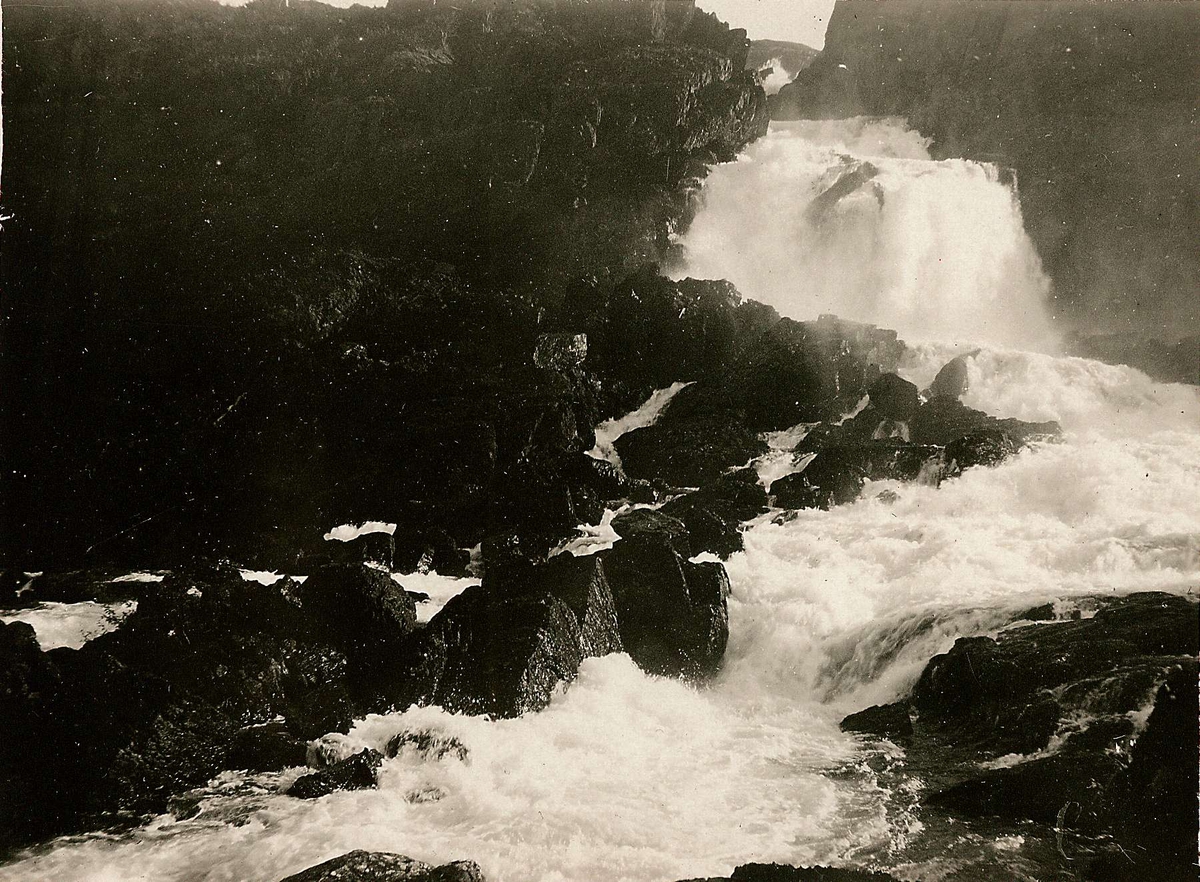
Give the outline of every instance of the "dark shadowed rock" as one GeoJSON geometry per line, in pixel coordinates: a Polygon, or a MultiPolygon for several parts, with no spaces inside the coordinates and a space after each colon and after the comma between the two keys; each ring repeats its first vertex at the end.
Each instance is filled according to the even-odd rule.
{"type": "Polygon", "coordinates": [[[692,551],[696,553],[707,551],[725,558],[743,548],[741,525],[767,510],[767,492],[759,482],[757,471],[751,467],[729,472],[697,491],[671,501],[661,508],[662,513],[679,519],[687,527],[692,551]]]}
{"type": "Polygon", "coordinates": [[[863,870],[823,867],[798,867],[780,864],[763,864],[753,863],[737,867],[729,877],[720,877],[701,880],[688,880],[688,882],[897,882],[896,878],[886,874],[863,870]]]}
{"type": "Polygon", "coordinates": [[[920,406],[919,393],[916,386],[893,373],[885,373],[872,383],[868,391],[871,406],[884,417],[894,420],[909,421],[920,406]]]}
{"type": "Polygon", "coordinates": [[[395,540],[392,534],[380,531],[362,534],[352,539],[345,541],[334,539],[326,540],[323,551],[327,552],[331,562],[341,564],[375,563],[389,570],[393,568],[395,553],[395,540]]]}
{"type": "Polygon", "coordinates": [[[620,651],[622,646],[608,583],[599,559],[562,554],[535,566],[516,557],[502,565],[487,564],[483,585],[469,588],[453,598],[411,642],[397,662],[395,688],[400,702],[434,703],[453,711],[511,717],[545,706],[559,682],[573,679],[583,658],[620,651]]]}
{"type": "Polygon", "coordinates": [[[928,804],[950,812],[1025,820],[1090,836],[1110,833],[1131,867],[1105,857],[1101,848],[1095,878],[1176,878],[1194,860],[1197,714],[1196,659],[1200,629],[1197,603],[1189,598],[1151,592],[1120,598],[1092,598],[1095,615],[1027,624],[1001,631],[997,637],[960,638],[949,652],[931,659],[913,691],[914,733],[908,752],[910,761],[932,756],[943,782],[929,795],[928,804]],[[1143,732],[1136,723],[1151,698],[1154,704],[1143,732]]]}
{"type": "Polygon", "coordinates": [[[1054,437],[1060,435],[1060,426],[1055,422],[1035,423],[1012,419],[997,419],[983,412],[968,407],[956,399],[942,397],[931,400],[922,405],[910,422],[911,442],[944,446],[975,431],[997,429],[1007,432],[1016,443],[1020,444],[1046,437],[1054,437]]]}
{"type": "Polygon", "coordinates": [[[615,445],[626,473],[634,477],[662,481],[677,487],[699,487],[717,480],[726,470],[744,465],[750,460],[767,452],[767,444],[735,414],[727,411],[702,412],[680,417],[671,411],[677,405],[673,402],[656,425],[626,433],[617,440],[615,445]]]}
{"type": "Polygon", "coordinates": [[[875,735],[897,741],[905,741],[911,737],[913,732],[909,703],[905,700],[891,704],[871,707],[845,717],[840,724],[843,731],[875,735]]]}
{"type": "Polygon", "coordinates": [[[976,430],[948,444],[945,451],[946,474],[951,476],[976,466],[992,466],[1002,462],[1015,453],[1018,447],[1009,434],[1000,428],[976,430]]]}
{"type": "Polygon", "coordinates": [[[471,861],[459,861],[435,867],[400,854],[356,850],[329,860],[296,874],[287,877],[280,882],[484,882],[484,877],[478,865],[471,861]]]}
{"type": "Polygon", "coordinates": [[[680,554],[678,532],[664,526],[631,533],[609,550],[601,553],[611,589],[623,646],[637,664],[651,673],[692,678],[712,675],[720,665],[728,638],[727,596],[730,582],[721,563],[692,563],[680,554]]]}
{"type": "Polygon", "coordinates": [[[325,769],[298,778],[287,791],[288,795],[302,799],[316,799],[337,791],[373,788],[377,783],[377,774],[383,759],[382,753],[369,749],[365,749],[325,769]]]}
{"type": "Polygon", "coordinates": [[[959,400],[968,389],[969,379],[967,360],[971,355],[964,354],[954,358],[941,368],[924,394],[927,399],[942,397],[959,400]]]}
{"type": "Polygon", "coordinates": [[[661,510],[647,509],[635,509],[613,518],[612,527],[624,540],[635,541],[661,541],[676,550],[684,558],[692,556],[689,531],[684,522],[661,510]]]}
{"type": "Polygon", "coordinates": [[[365,565],[332,565],[317,570],[303,584],[300,591],[301,602],[306,612],[318,620],[334,642],[354,658],[368,665],[377,663],[392,654],[416,624],[415,603],[402,586],[392,579],[388,572],[365,565]]]}
{"type": "Polygon", "coordinates": [[[306,760],[307,742],[292,735],[282,723],[271,722],[244,728],[237,733],[231,743],[227,763],[231,769],[243,769],[256,772],[277,771],[290,767],[303,766],[306,760]]]}
{"type": "Polygon", "coordinates": [[[561,372],[567,372],[581,368],[587,357],[588,351],[588,340],[586,334],[546,333],[539,336],[533,356],[534,364],[541,368],[561,372]]]}

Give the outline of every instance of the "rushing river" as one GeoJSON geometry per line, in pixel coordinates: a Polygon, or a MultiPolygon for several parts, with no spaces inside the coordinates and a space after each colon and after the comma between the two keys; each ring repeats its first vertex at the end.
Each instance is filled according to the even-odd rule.
{"type": "Polygon", "coordinates": [[[1022,227],[1012,184],[994,167],[962,161],[932,162],[919,138],[895,123],[858,121],[777,126],[738,161],[717,169],[706,184],[704,205],[683,242],[689,275],[731,278],[743,292],[802,319],[827,311],[896,328],[914,344],[900,372],[923,388],[956,352],[970,352],[967,404],[998,416],[1062,422],[1064,440],[1025,451],[999,467],[974,469],[938,488],[908,484],[871,484],[859,502],[829,511],[804,511],[790,519],[766,516],[748,528],[745,551],[731,558],[730,641],[724,672],[705,689],[645,676],[624,655],[590,660],[544,712],[509,721],[463,717],[429,707],[360,721],[340,746],[346,753],[365,743],[381,749],[393,733],[416,726],[456,736],[470,754],[433,759],[406,752],[384,764],[379,790],[339,793],[310,803],[278,795],[279,788],[300,773],[220,780],[199,817],[180,822],[168,815],[130,834],[65,839],[0,870],[5,880],[228,880],[269,882],[352,848],[398,851],[433,863],[470,857],[496,882],[670,880],[723,873],[748,860],[877,866],[911,879],[1038,879],[1039,852],[1052,847],[1016,830],[925,826],[919,808],[920,782],[888,775],[895,754],[867,751],[837,728],[842,715],[901,695],[928,659],[962,635],[997,628],[1008,614],[1045,601],[1151,589],[1186,593],[1200,582],[1200,403],[1196,388],[1156,384],[1135,370],[1054,355],[1045,279],[1022,227]],[[818,194],[861,159],[876,170],[854,191],[814,207],[818,194]]]}

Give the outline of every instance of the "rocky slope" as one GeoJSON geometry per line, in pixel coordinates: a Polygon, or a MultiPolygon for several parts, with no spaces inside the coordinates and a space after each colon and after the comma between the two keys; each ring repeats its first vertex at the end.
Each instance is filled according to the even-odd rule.
{"type": "Polygon", "coordinates": [[[1192,243],[1200,230],[1200,173],[1193,158],[1200,150],[1196,116],[1200,60],[1200,11],[1192,4],[1115,4],[996,0],[950,0],[933,4],[917,0],[839,0],[832,15],[824,52],[772,101],[774,118],[835,118],[862,114],[902,116],[932,140],[934,154],[993,161],[1016,169],[1025,224],[1056,287],[1059,320],[1084,332],[1130,333],[1174,342],[1200,329],[1193,293],[1200,284],[1200,262],[1192,243]]]}

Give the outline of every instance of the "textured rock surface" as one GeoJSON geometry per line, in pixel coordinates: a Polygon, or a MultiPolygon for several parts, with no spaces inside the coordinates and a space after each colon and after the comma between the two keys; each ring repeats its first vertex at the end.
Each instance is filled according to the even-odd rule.
{"type": "Polygon", "coordinates": [[[356,850],[331,859],[301,872],[284,878],[281,882],[484,882],[484,875],[473,861],[460,861],[435,867],[400,854],[356,850]]]}
{"type": "Polygon", "coordinates": [[[621,651],[622,644],[605,569],[597,558],[560,555],[537,567],[518,561],[507,567],[489,567],[482,585],[465,590],[449,602],[414,639],[398,661],[395,686],[402,703],[435,703],[453,711],[511,717],[545,706],[559,682],[573,679],[583,658],[621,651]]]}

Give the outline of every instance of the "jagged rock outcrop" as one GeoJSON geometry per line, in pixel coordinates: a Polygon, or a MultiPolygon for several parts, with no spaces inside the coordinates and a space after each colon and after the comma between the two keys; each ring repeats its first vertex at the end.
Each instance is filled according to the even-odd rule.
{"type": "Polygon", "coordinates": [[[582,659],[621,651],[622,644],[605,569],[597,558],[560,555],[536,566],[519,559],[506,566],[489,564],[482,586],[469,588],[450,600],[396,660],[396,697],[399,704],[434,703],[452,711],[508,717],[545,707],[558,684],[574,678],[582,659]]]}
{"type": "Polygon", "coordinates": [[[622,538],[613,548],[600,553],[612,592],[622,643],[632,659],[650,673],[696,679],[711,675],[719,669],[728,640],[727,598],[730,588],[723,564],[691,562],[692,550],[686,526],[666,514],[634,512],[614,521],[613,526],[622,538]]]}
{"type": "MultiPolygon", "coordinates": [[[[40,568],[102,561],[169,566],[181,552],[294,568],[320,530],[368,516],[399,524],[397,537],[420,537],[415,566],[429,547],[470,548],[495,529],[558,534],[597,514],[594,495],[580,492],[571,449],[545,449],[525,457],[531,433],[571,409],[580,428],[618,411],[631,392],[590,372],[615,360],[551,358],[544,335],[594,333],[576,319],[575,292],[593,282],[602,301],[632,270],[665,257],[706,167],[766,131],[766,95],[746,66],[746,35],[688,3],[403,3],[347,11],[318,4],[210,5],[181,17],[171,2],[28,6],[6,26],[4,115],[23,135],[6,143],[5,206],[23,220],[6,228],[4,268],[12,346],[3,347],[4,429],[21,424],[27,441],[5,446],[6,559],[40,568]]],[[[690,316],[671,324],[664,339],[694,334],[690,316]]],[[[431,565],[462,571],[460,553],[431,565]]]]}
{"type": "Polygon", "coordinates": [[[280,882],[484,882],[484,877],[477,864],[472,861],[459,861],[435,867],[400,854],[356,850],[334,858],[285,878],[280,882]]]}
{"type": "Polygon", "coordinates": [[[1128,866],[1099,852],[1097,878],[1183,878],[1194,858],[1196,770],[1196,654],[1200,646],[1200,612],[1193,598],[1145,592],[1122,598],[1085,598],[1073,619],[1056,620],[1040,607],[1019,617],[1020,624],[991,637],[960,638],[949,652],[932,658],[909,696],[896,704],[868,709],[843,720],[843,729],[899,740],[906,744],[907,762],[932,786],[927,805],[954,815],[990,815],[1033,822],[1086,838],[1113,834],[1128,866]]]}
{"type": "Polygon", "coordinates": [[[324,626],[296,603],[295,584],[284,580],[271,586],[244,581],[232,567],[195,568],[168,576],[140,596],[137,609],[116,630],[85,643],[82,648],[39,652],[28,625],[8,625],[0,633],[0,662],[6,681],[0,727],[0,840],[8,845],[110,821],[119,809],[135,819],[142,812],[163,810],[169,797],[201,784],[223,769],[303,763],[302,740],[345,726],[355,714],[365,711],[365,684],[356,680],[345,652],[332,643],[324,626]],[[269,731],[253,725],[283,719],[269,731]]]}

